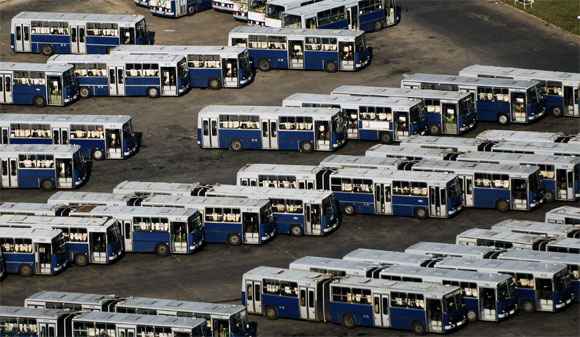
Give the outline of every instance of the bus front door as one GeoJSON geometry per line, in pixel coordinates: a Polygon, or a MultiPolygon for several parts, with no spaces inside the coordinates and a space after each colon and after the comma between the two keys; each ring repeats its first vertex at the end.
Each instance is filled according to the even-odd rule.
{"type": "Polygon", "coordinates": [[[51,266],[52,259],[51,252],[51,244],[39,243],[35,244],[36,248],[35,253],[35,270],[37,274],[48,275],[52,273],[51,266]]]}
{"type": "Polygon", "coordinates": [[[390,326],[389,307],[389,299],[388,295],[384,294],[376,294],[373,296],[374,320],[374,326],[377,327],[385,327],[385,328],[390,326]]]}
{"type": "Polygon", "coordinates": [[[262,149],[278,149],[277,126],[277,120],[262,120],[262,149]]]}
{"type": "Polygon", "coordinates": [[[218,123],[217,119],[207,118],[202,120],[202,146],[208,148],[217,148],[221,145],[219,143],[218,130],[218,123]]]}
{"type": "Polygon", "coordinates": [[[325,121],[317,120],[314,125],[315,129],[315,149],[320,150],[331,150],[331,144],[330,133],[331,135],[330,125],[329,121],[325,121]]]}
{"type": "Polygon", "coordinates": [[[304,69],[304,42],[300,40],[301,41],[289,41],[289,69],[304,69]]]}
{"type": "Polygon", "coordinates": [[[339,49],[340,65],[339,70],[355,70],[355,51],[354,42],[339,42],[339,49]]]}
{"type": "Polygon", "coordinates": [[[86,36],[85,31],[86,31],[84,26],[72,26],[71,29],[71,52],[74,54],[87,54],[86,47],[86,40],[85,42],[86,36]]]}
{"type": "Polygon", "coordinates": [[[223,59],[222,62],[223,82],[223,86],[229,88],[235,88],[239,87],[239,82],[238,78],[239,74],[238,64],[238,60],[234,58],[230,59],[223,59]]]}
{"type": "Polygon", "coordinates": [[[511,121],[516,122],[526,122],[526,92],[510,92],[511,100],[511,113],[512,111],[511,121]]]}
{"type": "Polygon", "coordinates": [[[47,94],[48,100],[47,105],[54,105],[58,106],[63,105],[63,93],[62,78],[59,76],[47,76],[47,94]]]}
{"type": "Polygon", "coordinates": [[[0,74],[0,104],[9,104],[13,103],[12,84],[12,75],[10,74],[0,74]]]}
{"type": "Polygon", "coordinates": [[[473,178],[471,177],[465,177],[461,180],[463,181],[464,199],[465,203],[465,207],[474,207],[474,193],[473,178]]]}
{"type": "Polygon", "coordinates": [[[9,138],[8,136],[9,132],[8,128],[4,128],[0,127],[0,144],[9,144],[9,138]]]}
{"type": "Polygon", "coordinates": [[[458,113],[457,104],[448,104],[444,103],[442,106],[442,113],[441,117],[442,123],[442,134],[458,134],[458,113]]]}
{"type": "Polygon", "coordinates": [[[58,178],[57,181],[57,188],[73,188],[72,160],[71,159],[56,159],[56,169],[58,178]]]}
{"type": "Polygon", "coordinates": [[[124,250],[128,252],[132,252],[133,250],[133,233],[132,229],[133,227],[131,222],[129,221],[125,221],[123,225],[124,246],[124,250]]]}
{"type": "Polygon", "coordinates": [[[570,196],[572,200],[575,194],[573,187],[573,182],[569,181],[568,172],[564,169],[556,169],[556,184],[555,189],[556,187],[555,196],[556,200],[571,200],[567,197],[570,196]],[[570,191],[569,189],[570,186],[570,191]]]}
{"type": "Polygon", "coordinates": [[[243,213],[242,216],[243,236],[244,234],[243,241],[246,244],[256,244],[260,243],[259,219],[258,213],[243,213]]]}
{"type": "Polygon", "coordinates": [[[391,26],[395,24],[396,22],[396,0],[386,0],[386,22],[387,26],[391,26]]]}
{"type": "Polygon", "coordinates": [[[428,325],[426,328],[426,332],[443,332],[443,325],[442,327],[443,320],[443,309],[441,300],[433,299],[426,299],[427,317],[427,321],[428,325]]]}
{"type": "Polygon", "coordinates": [[[391,189],[389,185],[381,184],[375,184],[375,214],[379,215],[382,214],[387,215],[392,214],[392,208],[391,189]]]}
{"type": "Polygon", "coordinates": [[[358,117],[359,113],[357,109],[343,109],[343,111],[344,117],[347,122],[347,138],[350,139],[358,139],[359,137],[359,129],[358,125],[359,119],[358,117]]]}
{"type": "Polygon", "coordinates": [[[442,213],[441,208],[441,191],[440,187],[434,187],[430,186],[429,189],[429,196],[430,216],[436,217],[441,216],[442,213]]]}
{"type": "Polygon", "coordinates": [[[171,222],[170,226],[171,248],[171,253],[187,253],[188,247],[188,242],[187,227],[184,222],[171,222]]]}
{"type": "Polygon", "coordinates": [[[317,226],[317,230],[316,233],[313,233],[313,221],[312,216],[313,216],[312,212],[311,205],[306,204],[305,206],[304,204],[304,223],[303,234],[308,235],[317,234],[321,234],[320,231],[320,226],[317,226]]]}
{"type": "Polygon", "coordinates": [[[108,68],[109,74],[109,96],[125,96],[124,77],[124,68],[121,66],[112,66],[108,68]]]}
{"type": "Polygon", "coordinates": [[[121,337],[134,337],[136,336],[136,332],[134,327],[130,326],[117,325],[116,328],[117,328],[117,332],[116,336],[121,337]]]}
{"type": "Polygon", "coordinates": [[[580,107],[579,88],[574,88],[571,86],[564,86],[564,98],[563,96],[564,104],[564,116],[580,117],[580,107]]]}
{"type": "Polygon", "coordinates": [[[246,280],[245,291],[245,297],[246,307],[249,313],[258,314],[262,314],[261,295],[261,282],[258,281],[246,280]]]}
{"type": "Polygon", "coordinates": [[[2,183],[1,187],[8,188],[18,188],[17,160],[14,158],[5,158],[1,160],[1,171],[2,183]]]}
{"type": "Polygon", "coordinates": [[[403,137],[406,137],[410,135],[409,129],[410,131],[409,119],[408,114],[405,112],[395,112],[395,139],[393,140],[400,140],[402,136],[403,137]]]}
{"type": "Polygon", "coordinates": [[[315,290],[311,288],[301,286],[299,289],[299,298],[300,318],[306,320],[317,320],[316,309],[316,297],[315,290]]]}
{"type": "Polygon", "coordinates": [[[31,30],[29,25],[21,24],[16,26],[15,47],[16,52],[31,52],[31,38],[30,34],[31,30]]]}
{"type": "Polygon", "coordinates": [[[122,159],[123,153],[121,143],[122,142],[121,135],[121,130],[117,129],[108,129],[105,131],[106,137],[106,147],[108,158],[115,159],[122,159]]]}
{"type": "Polygon", "coordinates": [[[177,85],[177,72],[175,67],[161,67],[161,96],[178,96],[177,85]]]}

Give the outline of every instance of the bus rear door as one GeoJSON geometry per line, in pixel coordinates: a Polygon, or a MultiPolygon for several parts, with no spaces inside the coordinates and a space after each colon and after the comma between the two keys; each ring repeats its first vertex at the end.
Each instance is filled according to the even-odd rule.
{"type": "Polygon", "coordinates": [[[373,298],[374,318],[374,327],[390,327],[389,306],[389,296],[386,294],[374,294],[373,298]]]}
{"type": "Polygon", "coordinates": [[[125,96],[124,73],[124,66],[111,66],[108,68],[109,74],[109,96],[125,96]]]}
{"type": "Polygon", "coordinates": [[[299,297],[300,317],[301,319],[314,321],[317,320],[316,299],[316,293],[315,289],[307,287],[301,286],[299,288],[299,297]]]}
{"type": "Polygon", "coordinates": [[[245,289],[245,297],[246,307],[249,313],[260,314],[262,313],[261,296],[261,281],[246,280],[245,289]]]}
{"type": "Polygon", "coordinates": [[[359,28],[359,20],[358,6],[354,6],[346,9],[348,22],[348,29],[354,30],[359,28]]]}
{"type": "Polygon", "coordinates": [[[12,84],[12,74],[10,73],[6,73],[4,74],[0,74],[0,104],[4,103],[7,104],[13,103],[12,84]]]}
{"type": "Polygon", "coordinates": [[[387,215],[392,214],[392,208],[391,187],[386,184],[375,184],[374,189],[375,187],[375,214],[380,215],[380,214],[387,215]]]}
{"type": "Polygon", "coordinates": [[[74,54],[87,54],[86,47],[86,33],[85,35],[86,30],[84,26],[80,25],[76,26],[71,26],[71,52],[74,54]]]}
{"type": "Polygon", "coordinates": [[[289,69],[304,69],[304,41],[300,40],[289,40],[289,69]]]}
{"type": "Polygon", "coordinates": [[[161,96],[178,96],[177,85],[177,71],[175,67],[161,67],[161,96]]]}
{"type": "Polygon", "coordinates": [[[17,159],[8,157],[1,160],[1,171],[0,173],[2,178],[1,183],[2,181],[2,187],[7,188],[14,188],[18,187],[17,159]]]}
{"type": "Polygon", "coordinates": [[[69,144],[69,130],[64,128],[54,128],[52,129],[53,137],[53,144],[69,144]]]}
{"type": "Polygon", "coordinates": [[[277,120],[262,120],[262,149],[278,149],[277,126],[277,120]]]}
{"type": "Polygon", "coordinates": [[[20,24],[15,27],[15,50],[18,52],[31,52],[31,38],[30,34],[31,30],[29,25],[25,24],[20,24]]]}

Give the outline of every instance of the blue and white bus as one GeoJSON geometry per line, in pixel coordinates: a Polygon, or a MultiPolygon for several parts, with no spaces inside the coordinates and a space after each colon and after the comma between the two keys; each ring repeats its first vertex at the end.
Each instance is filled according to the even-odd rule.
{"type": "Polygon", "coordinates": [[[418,99],[373,97],[357,97],[342,95],[332,95],[301,93],[297,93],[283,99],[282,105],[289,107],[323,107],[340,109],[347,125],[347,135],[348,139],[371,141],[380,141],[384,143],[390,143],[413,134],[426,134],[428,126],[424,113],[425,107],[422,101],[418,99]]]}
{"type": "Polygon", "coordinates": [[[26,277],[34,275],[54,275],[63,270],[68,264],[68,254],[64,237],[62,231],[49,229],[37,228],[12,228],[0,227],[0,246],[3,251],[6,269],[6,273],[19,274],[26,277]]]}
{"type": "Polygon", "coordinates": [[[384,158],[389,158],[412,161],[421,160],[448,160],[456,156],[456,152],[448,149],[428,148],[424,148],[408,146],[403,143],[399,145],[376,144],[365,151],[365,157],[384,158]]]}
{"type": "Polygon", "coordinates": [[[9,145],[5,144],[0,146],[0,189],[18,188],[23,189],[36,189],[40,188],[45,190],[77,188],[85,183],[89,177],[90,165],[85,159],[79,145],[56,145],[22,144],[9,145]]]}
{"type": "Polygon", "coordinates": [[[446,333],[461,327],[466,321],[459,288],[426,283],[401,282],[353,277],[334,278],[330,275],[313,272],[261,266],[244,273],[242,281],[242,302],[247,308],[249,313],[263,315],[271,319],[284,318],[337,323],[349,328],[360,326],[380,328],[389,328],[413,331],[418,334],[430,333],[446,333]]]}
{"type": "Polygon", "coordinates": [[[564,206],[559,207],[546,212],[545,219],[547,223],[563,224],[572,225],[580,225],[580,207],[564,206]]]}
{"type": "Polygon", "coordinates": [[[469,152],[456,155],[454,159],[458,161],[510,165],[535,166],[539,167],[543,185],[543,189],[544,199],[549,202],[554,200],[565,201],[574,201],[580,198],[580,158],[576,157],[555,156],[551,156],[531,154],[488,152],[469,152]]]}
{"type": "Polygon", "coordinates": [[[572,134],[568,135],[562,132],[527,131],[505,130],[491,129],[489,130],[485,130],[479,133],[475,138],[487,141],[533,142],[552,143],[580,143],[580,134],[572,134]]]}
{"type": "Polygon", "coordinates": [[[575,73],[530,69],[492,66],[478,65],[473,65],[462,69],[459,73],[460,76],[465,76],[483,78],[496,78],[520,80],[532,80],[539,81],[542,85],[543,89],[542,93],[547,111],[549,111],[556,117],[566,116],[569,117],[580,117],[580,73],[575,73]]]}
{"type": "Polygon", "coordinates": [[[39,107],[50,106],[64,106],[73,103],[77,98],[79,94],[79,89],[76,81],[73,77],[73,67],[70,65],[31,63],[0,62],[0,104],[11,104],[34,105],[39,107]]]}
{"type": "Polygon", "coordinates": [[[197,189],[206,186],[196,182],[192,183],[177,183],[155,182],[131,181],[125,180],[114,187],[113,192],[115,194],[130,195],[137,195],[146,196],[155,194],[160,195],[191,196],[197,195],[197,189]]]}
{"type": "Polygon", "coordinates": [[[401,164],[406,162],[405,160],[397,158],[379,157],[344,155],[331,155],[326,157],[320,162],[319,166],[327,168],[371,168],[375,169],[382,168],[387,168],[396,169],[401,164]]]}
{"type": "Polygon", "coordinates": [[[551,238],[580,238],[580,225],[558,224],[554,224],[536,221],[510,219],[506,219],[491,226],[490,230],[499,231],[504,231],[536,235],[542,235],[551,238]]]}
{"type": "Polygon", "coordinates": [[[254,71],[250,62],[248,53],[246,49],[242,47],[214,46],[203,46],[151,45],[147,46],[143,45],[125,45],[114,48],[110,54],[148,55],[146,54],[161,55],[176,55],[186,57],[189,73],[190,86],[193,88],[209,88],[213,89],[226,88],[240,88],[245,86],[251,82],[254,78],[254,71]]]}
{"type": "Polygon", "coordinates": [[[68,260],[73,262],[78,266],[85,266],[89,264],[111,264],[123,255],[123,244],[121,235],[119,222],[113,219],[107,218],[80,218],[58,217],[14,214],[10,215],[2,211],[0,218],[0,227],[12,227],[47,228],[55,230],[60,230],[66,243],[66,250],[69,255],[68,260]]]}
{"type": "Polygon", "coordinates": [[[327,0],[319,2],[285,11],[282,16],[282,26],[285,27],[307,29],[343,29],[360,30],[368,32],[379,31],[387,26],[397,24],[400,19],[400,11],[395,1],[385,0],[327,0]]]}
{"type": "Polygon", "coordinates": [[[289,269],[294,270],[300,270],[332,275],[336,277],[353,276],[371,278],[379,278],[379,272],[385,267],[383,266],[372,262],[364,261],[344,260],[339,258],[335,258],[312,256],[305,256],[291,262],[289,265],[289,269]]]}
{"type": "Polygon", "coordinates": [[[53,55],[46,62],[50,64],[70,64],[74,66],[74,73],[79,85],[79,94],[82,99],[93,96],[147,96],[153,98],[161,96],[179,96],[185,93],[190,87],[189,72],[185,56],[171,55],[162,58],[157,55],[112,55],[53,55]]]}
{"type": "Polygon", "coordinates": [[[543,235],[513,232],[504,230],[495,230],[479,228],[472,228],[461,233],[456,236],[456,244],[470,246],[482,246],[493,247],[499,249],[524,249],[544,251],[547,250],[547,244],[554,239],[543,235]]]}
{"type": "Polygon", "coordinates": [[[556,312],[568,306],[572,301],[572,288],[569,282],[568,270],[565,264],[539,263],[526,261],[504,260],[476,259],[465,258],[447,257],[437,262],[436,268],[477,271],[487,273],[497,273],[506,274],[512,276],[516,286],[516,292],[518,300],[518,308],[521,308],[524,312],[541,311],[556,312]]]}
{"type": "Polygon", "coordinates": [[[510,210],[520,210],[529,211],[543,204],[543,186],[539,167],[535,166],[508,165],[471,162],[449,161],[437,161],[423,160],[407,165],[406,169],[415,171],[432,172],[445,172],[457,175],[463,192],[465,206],[479,208],[494,208],[503,212],[510,210]]]}
{"type": "Polygon", "coordinates": [[[53,309],[66,310],[70,312],[91,311],[114,311],[114,305],[120,299],[115,295],[107,295],[84,293],[71,292],[53,291],[41,291],[31,295],[24,300],[24,305],[26,308],[47,309],[53,309]]]}
{"type": "Polygon", "coordinates": [[[54,54],[106,54],[109,49],[121,44],[151,44],[153,35],[148,31],[144,16],[138,15],[104,14],[45,12],[28,12],[24,11],[14,16],[11,21],[11,48],[16,52],[24,52],[41,53],[47,56],[54,54]]]}
{"type": "Polygon", "coordinates": [[[345,143],[347,138],[344,120],[338,109],[324,108],[308,108],[261,106],[210,105],[199,111],[197,119],[197,142],[202,148],[223,149],[230,149],[234,151],[249,150],[278,150],[307,152],[316,151],[335,151],[345,143]]]}
{"type": "Polygon", "coordinates": [[[149,0],[148,7],[153,15],[164,17],[175,18],[194,14],[212,8],[212,0],[149,0]]]}
{"type": "Polygon", "coordinates": [[[447,135],[460,135],[473,129],[476,125],[477,121],[477,117],[473,95],[465,92],[454,92],[438,90],[424,90],[366,86],[344,85],[336,88],[330,93],[333,95],[341,95],[369,97],[385,97],[415,99],[419,99],[423,101],[425,108],[425,115],[430,135],[437,135],[444,134],[447,135]]]}
{"type": "Polygon", "coordinates": [[[540,84],[536,81],[519,81],[504,79],[476,78],[447,75],[440,75],[416,73],[417,74],[404,74],[401,83],[401,88],[416,89],[425,89],[466,92],[475,94],[476,108],[479,121],[496,122],[503,125],[511,123],[529,123],[543,116],[545,111],[541,94],[540,84]]]}
{"type": "Polygon", "coordinates": [[[366,38],[363,31],[302,29],[261,27],[257,26],[239,26],[229,32],[228,41],[229,45],[247,48],[253,64],[261,71],[268,71],[272,69],[311,70],[324,71],[332,73],[339,71],[356,71],[366,67],[372,60],[372,49],[366,46],[366,38]]]}
{"type": "MultiPolygon", "coordinates": [[[[255,10],[250,9],[248,16],[250,21],[255,21],[262,25],[269,27],[282,28],[282,19],[285,12],[291,9],[302,7],[308,5],[322,1],[323,0],[266,0],[264,10],[255,10]]],[[[257,8],[261,9],[261,7],[257,8]]]]}
{"type": "Polygon", "coordinates": [[[0,144],[71,144],[80,146],[82,151],[86,156],[96,160],[111,159],[126,159],[138,150],[139,142],[133,130],[132,117],[124,115],[111,116],[103,115],[65,115],[43,114],[0,114],[0,144]]]}
{"type": "Polygon", "coordinates": [[[40,337],[57,336],[70,337],[70,324],[72,317],[76,314],[63,310],[41,309],[6,306],[0,306],[0,335],[4,337],[13,336],[40,337]]]}

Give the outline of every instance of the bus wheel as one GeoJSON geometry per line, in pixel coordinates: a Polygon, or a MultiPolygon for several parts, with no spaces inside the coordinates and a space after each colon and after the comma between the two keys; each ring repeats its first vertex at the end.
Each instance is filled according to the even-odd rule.
{"type": "Polygon", "coordinates": [[[164,257],[169,255],[169,248],[166,244],[162,243],[158,245],[157,245],[155,249],[155,253],[159,256],[163,256],[164,257]]]}
{"type": "Polygon", "coordinates": [[[89,264],[88,257],[84,254],[77,254],[76,256],[75,254],[74,261],[75,265],[80,266],[85,266],[89,264]]]}
{"type": "Polygon", "coordinates": [[[417,218],[422,220],[427,218],[427,210],[424,208],[417,208],[415,211],[415,215],[417,218]]]}
{"type": "Polygon", "coordinates": [[[154,87],[152,87],[148,89],[147,92],[148,97],[152,98],[156,98],[159,97],[159,89],[154,87]]]}
{"type": "Polygon", "coordinates": [[[329,73],[333,73],[337,72],[337,67],[336,63],[332,62],[327,62],[324,67],[325,71],[329,73]]]}
{"type": "Polygon", "coordinates": [[[551,111],[553,116],[556,117],[561,117],[562,115],[562,109],[559,107],[553,107],[551,111]]]}
{"type": "Polygon", "coordinates": [[[81,98],[86,98],[90,97],[90,90],[86,87],[81,87],[79,91],[79,94],[81,98]]]}
{"type": "Polygon", "coordinates": [[[508,202],[504,200],[499,200],[496,205],[496,209],[501,212],[506,212],[508,211],[510,207],[508,202]]]}
{"type": "Polygon", "coordinates": [[[290,234],[293,236],[298,237],[303,235],[303,233],[302,228],[298,225],[293,225],[290,229],[290,234]]]}
{"type": "Polygon", "coordinates": [[[382,21],[377,21],[376,23],[375,21],[374,29],[375,31],[379,31],[383,29],[384,27],[384,22],[382,21]]]}
{"type": "Polygon", "coordinates": [[[209,81],[209,87],[214,90],[216,90],[220,89],[221,85],[220,86],[220,81],[217,79],[213,79],[209,81]]]}
{"type": "Polygon", "coordinates": [[[524,312],[534,312],[535,310],[535,306],[533,302],[528,300],[523,302],[522,303],[522,308],[524,312]]]}
{"type": "Polygon", "coordinates": [[[41,189],[45,190],[46,191],[50,191],[54,190],[55,186],[54,182],[53,181],[49,179],[46,179],[42,181],[40,185],[41,189]]]}
{"type": "Polygon", "coordinates": [[[509,119],[507,114],[500,114],[498,117],[498,123],[502,125],[507,125],[509,123],[509,119]]]}
{"type": "Polygon", "coordinates": [[[555,199],[554,194],[550,191],[546,191],[548,190],[544,191],[544,200],[546,200],[546,202],[553,202],[555,199]]]}
{"type": "Polygon", "coordinates": [[[475,311],[471,310],[470,309],[467,313],[467,317],[470,322],[473,322],[477,320],[477,313],[475,311]]]}
{"type": "Polygon", "coordinates": [[[353,215],[355,212],[355,210],[353,206],[349,205],[344,208],[344,211],[346,215],[353,215]]]}
{"type": "Polygon", "coordinates": [[[429,129],[431,135],[437,136],[441,134],[441,130],[439,126],[437,125],[431,125],[429,129]]]}
{"type": "Polygon", "coordinates": [[[271,70],[271,64],[269,60],[265,58],[263,58],[258,61],[258,68],[260,71],[267,72],[271,70]]]}
{"type": "Polygon", "coordinates": [[[233,233],[229,235],[228,236],[227,243],[232,246],[240,246],[242,243],[241,237],[237,234],[233,234],[233,233]]]}
{"type": "Polygon", "coordinates": [[[33,270],[31,266],[27,264],[23,264],[19,269],[19,274],[24,277],[31,277],[33,274],[33,270]]]}
{"type": "Polygon", "coordinates": [[[40,96],[35,96],[33,100],[34,105],[38,107],[44,107],[46,105],[46,101],[44,97],[40,96]]]}
{"type": "Polygon", "coordinates": [[[352,314],[348,313],[344,315],[342,320],[343,326],[349,329],[351,329],[355,327],[355,323],[352,314]]]}
{"type": "Polygon", "coordinates": [[[53,55],[54,51],[51,45],[46,45],[42,47],[41,52],[44,56],[49,56],[53,55]]]}
{"type": "Polygon", "coordinates": [[[380,139],[381,143],[385,144],[389,144],[393,142],[391,134],[387,132],[384,132],[380,134],[380,139]]]}
{"type": "Polygon", "coordinates": [[[425,335],[426,332],[425,327],[423,324],[417,321],[414,321],[412,324],[412,331],[417,335],[425,335]]]}
{"type": "Polygon", "coordinates": [[[105,157],[103,150],[97,149],[93,152],[92,158],[93,157],[94,160],[99,161],[103,160],[105,157]]]}
{"type": "Polygon", "coordinates": [[[275,308],[271,306],[267,306],[265,309],[265,316],[270,320],[275,320],[279,317],[275,308]]]}
{"type": "Polygon", "coordinates": [[[307,141],[300,143],[300,148],[301,152],[306,152],[308,153],[313,151],[313,146],[311,142],[307,141]]]}
{"type": "Polygon", "coordinates": [[[242,145],[240,141],[238,140],[234,140],[230,145],[231,150],[235,151],[237,152],[242,150],[242,145]]]}

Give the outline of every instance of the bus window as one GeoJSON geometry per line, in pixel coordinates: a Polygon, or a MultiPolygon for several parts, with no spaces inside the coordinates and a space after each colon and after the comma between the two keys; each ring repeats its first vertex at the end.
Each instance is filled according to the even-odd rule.
{"type": "Polygon", "coordinates": [[[121,33],[122,44],[134,44],[135,42],[135,32],[134,28],[122,28],[120,29],[121,33]]]}

